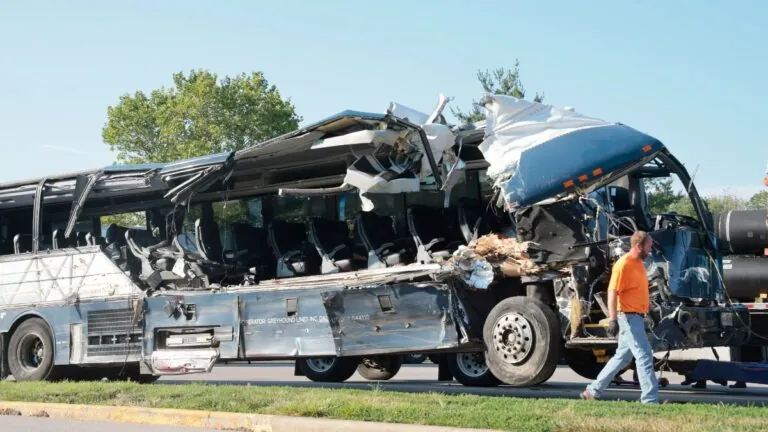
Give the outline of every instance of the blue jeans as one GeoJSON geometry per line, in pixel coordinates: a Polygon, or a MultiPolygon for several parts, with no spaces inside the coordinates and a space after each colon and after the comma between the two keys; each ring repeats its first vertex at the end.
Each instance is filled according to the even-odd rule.
{"type": "Polygon", "coordinates": [[[646,334],[644,320],[641,315],[619,313],[617,318],[619,327],[618,344],[616,353],[606,364],[596,379],[587,388],[596,398],[600,398],[604,391],[619,372],[630,364],[632,357],[634,357],[639,381],[642,390],[641,403],[658,403],[658,381],[653,366],[652,350],[646,334]]]}

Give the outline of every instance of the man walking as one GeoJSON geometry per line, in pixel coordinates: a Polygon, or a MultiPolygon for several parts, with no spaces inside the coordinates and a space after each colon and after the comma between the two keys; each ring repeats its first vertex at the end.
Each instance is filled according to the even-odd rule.
{"type": "Polygon", "coordinates": [[[649,291],[646,270],[643,262],[651,253],[652,239],[645,231],[637,231],[630,239],[631,250],[613,264],[608,293],[609,324],[608,334],[615,337],[618,332],[618,345],[616,353],[604,367],[598,376],[581,394],[581,399],[599,399],[603,392],[618,373],[629,364],[634,356],[642,392],[641,403],[658,403],[658,382],[654,371],[652,351],[645,329],[644,316],[649,311],[649,291]]]}

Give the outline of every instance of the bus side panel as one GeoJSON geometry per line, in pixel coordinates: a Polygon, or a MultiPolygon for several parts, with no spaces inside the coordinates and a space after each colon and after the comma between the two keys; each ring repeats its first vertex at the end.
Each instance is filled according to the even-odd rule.
{"type": "Polygon", "coordinates": [[[14,324],[30,317],[40,317],[53,329],[53,343],[55,348],[54,365],[81,364],[102,364],[138,361],[141,355],[141,326],[134,315],[133,300],[112,300],[100,302],[91,302],[74,305],[51,306],[35,308],[17,308],[0,312],[0,332],[8,332],[9,340],[11,335],[9,331],[14,324]]]}
{"type": "Polygon", "coordinates": [[[331,356],[336,355],[335,343],[325,308],[322,301],[323,289],[288,289],[268,291],[253,292],[242,295],[243,303],[243,334],[244,354],[246,358],[280,358],[309,356],[314,357],[331,356]]]}
{"type": "Polygon", "coordinates": [[[141,346],[142,334],[141,317],[137,310],[142,298],[85,303],[73,309],[70,318],[72,329],[72,336],[71,359],[72,363],[95,364],[134,362],[141,359],[141,346]]]}
{"type": "Polygon", "coordinates": [[[158,350],[175,348],[163,345],[162,334],[178,333],[182,331],[193,332],[197,329],[213,329],[212,333],[214,338],[219,342],[220,359],[237,359],[239,350],[239,298],[237,294],[219,293],[206,293],[202,294],[178,295],[165,295],[146,299],[144,331],[144,339],[143,343],[145,357],[158,350]]]}
{"type": "Polygon", "coordinates": [[[455,348],[460,344],[459,333],[454,316],[455,299],[445,285],[399,283],[383,285],[374,288],[337,291],[324,293],[323,301],[327,311],[338,353],[345,356],[357,355],[420,352],[438,349],[455,348]]]}
{"type": "Polygon", "coordinates": [[[453,301],[448,290],[439,285],[423,284],[383,284],[374,287],[353,289],[276,290],[243,294],[243,340],[246,358],[255,359],[305,357],[346,356],[385,353],[400,353],[458,347],[459,339],[453,315],[453,301]]]}

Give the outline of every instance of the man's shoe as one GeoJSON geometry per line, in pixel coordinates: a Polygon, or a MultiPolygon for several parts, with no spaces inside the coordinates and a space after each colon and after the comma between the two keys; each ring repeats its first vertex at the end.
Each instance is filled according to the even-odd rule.
{"type": "Polygon", "coordinates": [[[587,389],[586,389],[580,393],[580,395],[581,399],[586,400],[596,400],[596,398],[592,392],[587,389]]]}

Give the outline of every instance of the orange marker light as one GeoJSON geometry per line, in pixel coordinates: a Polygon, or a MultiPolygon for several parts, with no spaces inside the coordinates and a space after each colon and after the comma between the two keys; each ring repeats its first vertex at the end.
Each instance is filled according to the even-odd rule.
{"type": "Polygon", "coordinates": [[[588,176],[584,174],[578,177],[578,179],[580,182],[584,182],[588,180],[588,176]]]}
{"type": "Polygon", "coordinates": [[[563,183],[565,188],[569,188],[574,186],[574,182],[573,180],[569,180],[563,183]]]}
{"type": "Polygon", "coordinates": [[[598,168],[592,171],[593,176],[599,176],[603,174],[603,170],[600,168],[598,168]]]}
{"type": "Polygon", "coordinates": [[[648,152],[652,150],[652,146],[651,145],[647,145],[642,148],[643,152],[647,153],[648,152]]]}

